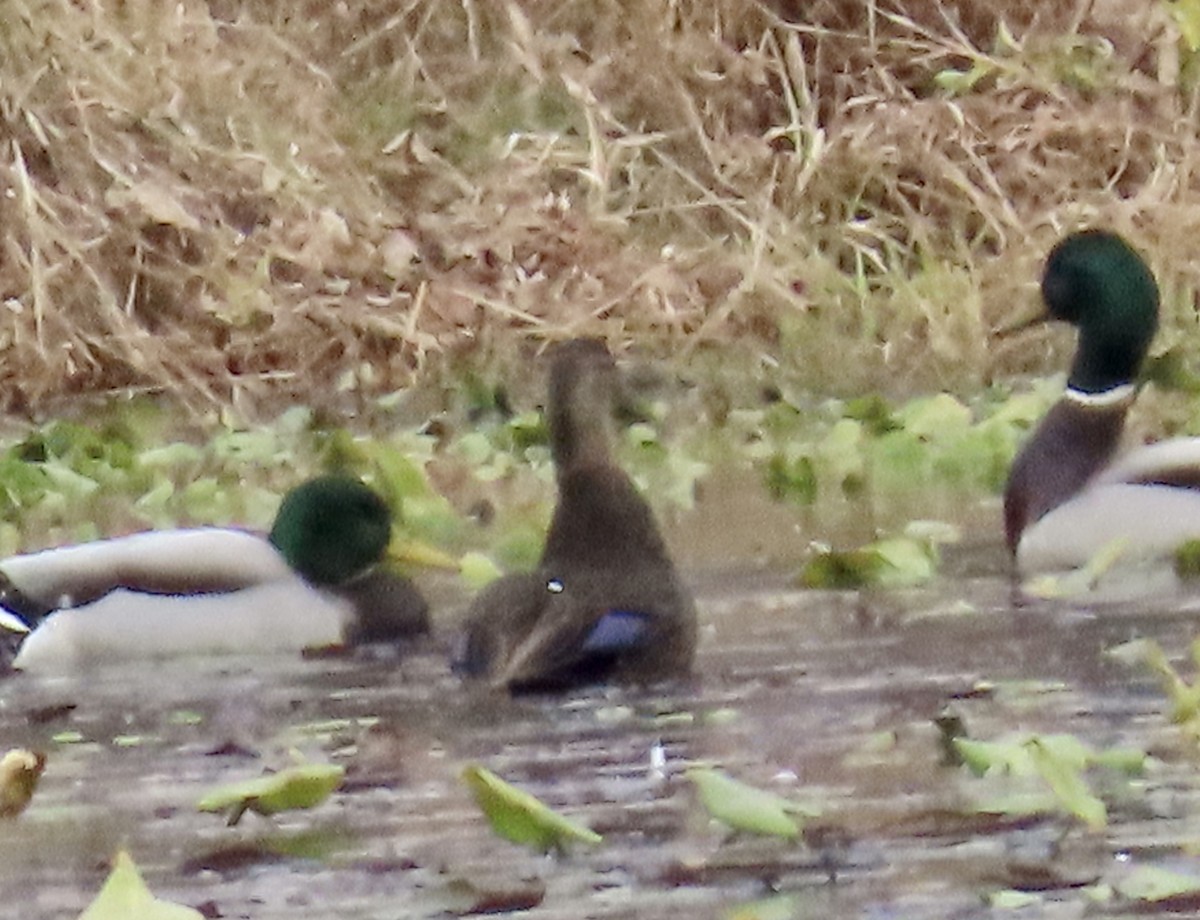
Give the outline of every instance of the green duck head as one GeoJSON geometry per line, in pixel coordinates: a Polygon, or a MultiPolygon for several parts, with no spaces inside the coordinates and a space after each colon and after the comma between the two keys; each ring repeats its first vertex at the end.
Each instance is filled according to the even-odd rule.
{"type": "Polygon", "coordinates": [[[276,547],[293,570],[315,586],[334,586],[345,583],[366,572],[382,559],[391,539],[391,513],[383,499],[360,481],[346,476],[326,475],[308,481],[290,491],[282,501],[269,536],[269,541],[276,547]]]}
{"type": "Polygon", "coordinates": [[[609,465],[614,410],[620,395],[620,382],[616,364],[604,343],[599,339],[579,338],[556,344],[549,351],[550,366],[547,416],[552,455],[559,473],[585,466],[609,465]]]}
{"type": "Polygon", "coordinates": [[[1041,290],[1050,318],[1071,323],[1079,328],[1079,342],[1067,385],[1072,389],[1085,394],[1099,394],[1133,381],[1157,328],[1159,300],[1158,287],[1145,261],[1128,243],[1114,233],[1094,229],[1071,234],[1054,246],[1047,259],[1041,290]]]}

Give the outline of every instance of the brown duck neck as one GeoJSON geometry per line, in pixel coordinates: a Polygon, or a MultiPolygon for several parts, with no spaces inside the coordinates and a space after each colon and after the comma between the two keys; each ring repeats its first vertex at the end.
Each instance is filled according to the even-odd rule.
{"type": "Polygon", "coordinates": [[[558,380],[552,384],[548,422],[552,457],[559,480],[569,473],[580,469],[609,467],[612,463],[613,422],[611,417],[614,384],[607,374],[588,369],[570,379],[558,380]]]}
{"type": "Polygon", "coordinates": [[[593,340],[577,340],[560,346],[550,372],[548,423],[559,494],[542,559],[543,567],[569,566],[616,569],[624,574],[650,567],[671,566],[651,510],[613,458],[614,427],[613,410],[620,389],[616,366],[604,346],[593,340]]]}
{"type": "Polygon", "coordinates": [[[649,568],[672,568],[667,551],[650,508],[624,473],[612,466],[587,466],[560,472],[558,501],[548,534],[542,558],[542,567],[573,566],[613,569],[629,574],[649,568]]]}

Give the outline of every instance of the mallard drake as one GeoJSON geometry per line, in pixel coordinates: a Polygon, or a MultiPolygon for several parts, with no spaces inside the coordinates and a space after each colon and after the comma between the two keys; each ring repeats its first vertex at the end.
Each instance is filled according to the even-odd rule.
{"type": "Polygon", "coordinates": [[[514,690],[561,688],[605,679],[643,681],[685,673],[692,663],[697,629],[694,602],[677,575],[650,508],[612,458],[612,417],[618,391],[617,367],[603,342],[580,338],[554,346],[549,358],[548,428],[559,493],[541,560],[533,572],[505,576],[485,588],[471,604],[456,656],[456,670],[514,690]]]}
{"type": "Polygon", "coordinates": [[[285,495],[268,536],[216,527],[147,532],[11,557],[0,562],[0,600],[10,629],[29,630],[12,665],[23,670],[62,670],[92,662],[193,653],[288,650],[409,637],[428,630],[428,606],[409,581],[380,567],[391,538],[391,516],[385,501],[358,479],[328,474],[303,483],[285,495]]]}
{"type": "Polygon", "coordinates": [[[1081,567],[1107,547],[1119,547],[1122,562],[1165,557],[1183,542],[1200,536],[1200,438],[1171,439],[1117,456],[1126,414],[1136,394],[1135,379],[1158,326],[1159,292],[1144,259],[1119,235],[1098,229],[1074,233],[1058,243],[1048,256],[1041,287],[1048,318],[1076,325],[1080,337],[1064,395],[1051,409],[1014,460],[1004,495],[1006,541],[1022,574],[1081,567]]]}

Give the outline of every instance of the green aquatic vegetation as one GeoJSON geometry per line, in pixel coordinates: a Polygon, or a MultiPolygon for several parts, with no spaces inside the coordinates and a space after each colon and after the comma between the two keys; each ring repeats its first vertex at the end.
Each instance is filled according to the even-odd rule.
{"type": "Polygon", "coordinates": [[[1188,51],[1193,53],[1200,52],[1200,2],[1196,0],[1163,0],[1163,6],[1167,9],[1179,28],[1180,34],[1180,42],[1188,51]]]}
{"type": "Polygon", "coordinates": [[[723,914],[724,920],[793,920],[798,916],[802,901],[797,894],[780,894],[736,906],[723,914]]]}
{"type": "Polygon", "coordinates": [[[1176,898],[1200,895],[1200,872],[1193,873],[1177,871],[1156,866],[1146,865],[1137,867],[1115,882],[1113,886],[1116,892],[1127,899],[1152,903],[1167,901],[1176,898]]]}
{"type": "Polygon", "coordinates": [[[226,812],[228,826],[236,825],[247,810],[266,816],[283,811],[314,808],[324,802],[341,783],[346,769],[340,765],[322,764],[299,764],[266,776],[223,786],[205,795],[197,804],[197,810],[204,812],[226,812]]]}
{"type": "Polygon", "coordinates": [[[1152,383],[1159,389],[1193,395],[1200,393],[1200,376],[1191,367],[1186,356],[1181,348],[1177,346],[1147,358],[1139,374],[1139,382],[1143,384],[1152,383]]]}
{"type": "Polygon", "coordinates": [[[480,552],[468,552],[463,555],[461,559],[460,573],[467,586],[473,589],[478,590],[500,577],[504,574],[491,558],[480,552]]]}
{"type": "Polygon", "coordinates": [[[1181,580],[1194,580],[1200,577],[1200,540],[1188,540],[1176,548],[1174,555],[1174,571],[1181,580]]]}
{"type": "Polygon", "coordinates": [[[1145,769],[1147,755],[1143,751],[1125,748],[1097,750],[1069,734],[1030,735],[1022,734],[995,741],[983,741],[957,736],[950,740],[954,753],[976,777],[1004,781],[999,794],[989,794],[976,804],[977,810],[986,813],[1020,814],[1061,812],[1079,819],[1094,830],[1107,824],[1107,805],[1093,790],[1086,773],[1093,768],[1107,769],[1128,776],[1140,775],[1145,769]]]}
{"type": "Polygon", "coordinates": [[[815,502],[818,492],[817,475],[813,459],[803,452],[793,457],[783,453],[776,453],[769,459],[765,474],[765,485],[770,495],[777,500],[786,498],[803,505],[810,505],[815,502]]]}
{"type": "Polygon", "coordinates": [[[1044,902],[1043,895],[1033,892],[1011,889],[1000,890],[987,895],[987,901],[990,907],[1000,910],[1022,910],[1044,902]]]}
{"type": "Polygon", "coordinates": [[[1081,820],[1091,828],[1101,828],[1107,824],[1108,816],[1106,804],[1093,793],[1083,775],[1086,760],[1081,764],[1063,753],[1058,747],[1036,736],[1025,743],[1031,760],[1038,774],[1050,788],[1062,809],[1081,820]]]}
{"type": "Polygon", "coordinates": [[[1108,905],[1120,898],[1128,901],[1143,902],[1147,904],[1167,904],[1178,899],[1183,909],[1189,909],[1200,891],[1200,873],[1186,871],[1154,865],[1139,865],[1132,867],[1119,867],[1108,875],[1116,878],[1086,887],[1084,891],[1093,903],[1108,905]]]}
{"type": "Polygon", "coordinates": [[[968,404],[946,393],[915,398],[894,407],[877,395],[848,401],[828,400],[810,411],[797,407],[786,413],[777,407],[738,414],[730,420],[749,439],[760,445],[756,450],[765,453],[764,483],[771,496],[809,506],[823,496],[857,497],[865,493],[900,494],[928,488],[997,494],[1006,480],[1011,461],[1026,433],[1056,397],[1061,385],[1056,381],[1016,395],[993,390],[968,404]]]}
{"type": "MultiPolygon", "coordinates": [[[[18,524],[29,546],[75,538],[83,525],[90,524],[93,536],[113,530],[197,520],[222,523],[243,512],[245,497],[256,492],[253,486],[264,478],[262,473],[243,484],[241,473],[228,470],[219,450],[221,439],[218,433],[205,448],[183,441],[163,443],[143,442],[138,427],[101,423],[94,427],[56,422],[8,447],[0,460],[0,491],[7,499],[8,519],[18,524]]],[[[271,466],[279,469],[290,461],[295,451],[276,441],[271,466]]]]}
{"type": "Polygon", "coordinates": [[[142,529],[207,524],[265,528],[273,517],[281,494],[300,477],[335,469],[364,477],[394,508],[400,533],[394,544],[407,550],[406,559],[427,565],[458,566],[449,552],[461,547],[470,531],[470,524],[431,483],[427,468],[435,452],[433,438],[409,427],[374,438],[323,425],[310,409],[291,409],[265,425],[245,426],[225,418],[213,419],[202,440],[194,430],[174,431],[164,420],[166,409],[139,405],[110,410],[117,421],[100,421],[94,426],[55,422],[0,449],[0,501],[6,522],[0,529],[0,552],[11,553],[142,529]]]}
{"type": "Polygon", "coordinates": [[[462,457],[472,469],[474,476],[482,481],[490,482],[510,473],[520,465],[528,465],[537,469],[545,466],[550,472],[549,437],[544,417],[540,411],[531,410],[520,414],[506,414],[499,417],[489,414],[469,422],[467,428],[450,440],[448,449],[462,457]]]}
{"type": "Polygon", "coordinates": [[[1190,89],[1195,88],[1200,71],[1200,3],[1195,0],[1162,0],[1163,7],[1167,10],[1177,26],[1179,33],[1178,45],[1181,58],[1180,64],[1181,84],[1190,89]]]}
{"type": "Polygon", "coordinates": [[[689,454],[687,450],[671,449],[661,441],[658,430],[646,423],[637,423],[626,428],[622,454],[623,466],[629,471],[634,481],[643,492],[655,496],[656,500],[676,508],[689,509],[694,506],[697,485],[709,471],[709,464],[689,454]]]}
{"type": "MultiPolygon", "coordinates": [[[[539,410],[501,417],[488,416],[450,440],[447,450],[467,463],[474,478],[483,483],[495,483],[528,471],[548,485],[553,479],[546,422],[539,410]]],[[[650,421],[636,421],[624,427],[615,445],[619,461],[641,489],[654,495],[659,502],[684,509],[693,506],[696,483],[709,471],[709,464],[699,456],[695,445],[680,446],[664,444],[658,426],[650,421]]]]}
{"type": "MultiPolygon", "coordinates": [[[[25,432],[0,451],[0,555],[142,529],[205,524],[266,527],[282,493],[300,477],[334,469],[361,476],[395,508],[398,532],[394,545],[409,547],[404,557],[440,567],[460,567],[463,553],[471,553],[463,579],[473,589],[501,570],[528,569],[539,559],[553,502],[553,473],[541,411],[513,412],[494,387],[483,409],[449,385],[437,413],[423,423],[409,414],[402,425],[386,421],[401,413],[380,403],[365,431],[352,432],[311,409],[296,407],[263,424],[247,425],[226,412],[186,426],[171,419],[168,410],[146,399],[111,407],[86,424],[57,422],[25,432]]],[[[809,505],[828,500],[865,503],[929,489],[979,496],[999,490],[1017,444],[1056,390],[1040,386],[1015,396],[995,390],[969,402],[942,393],[897,403],[874,394],[849,400],[817,399],[788,386],[741,396],[759,404],[734,406],[722,415],[723,425],[683,424],[671,414],[695,411],[683,398],[650,405],[617,438],[617,459],[659,510],[688,511],[713,468],[753,469],[777,499],[809,505]]],[[[812,560],[806,583],[828,586],[917,584],[933,575],[938,563],[936,544],[908,533],[883,537],[868,547],[812,560]]]]}
{"type": "Polygon", "coordinates": [[[515,843],[527,846],[539,852],[563,851],[574,841],[596,846],[602,842],[602,837],[590,829],[559,814],[530,794],[510,784],[480,765],[472,763],[463,769],[462,777],[496,834],[515,843]]]}
{"type": "Polygon", "coordinates": [[[909,524],[902,535],[882,538],[860,547],[844,551],[823,547],[815,551],[799,575],[799,583],[805,587],[837,590],[870,587],[901,588],[923,584],[935,577],[940,559],[939,546],[959,539],[957,528],[940,522],[914,521],[909,524]]]}
{"type": "Polygon", "coordinates": [[[802,830],[801,817],[815,817],[814,811],[790,799],[743,783],[714,768],[694,767],[686,771],[685,776],[695,787],[700,803],[711,818],[733,831],[792,839],[798,838],[802,830]]]}
{"type": "Polygon", "coordinates": [[[201,920],[205,916],[197,910],[155,898],[146,885],[135,863],[124,849],[116,854],[111,872],[96,897],[80,916],[78,920],[162,920],[201,920]]]}
{"type": "Polygon", "coordinates": [[[170,725],[193,726],[204,724],[206,716],[200,712],[192,710],[178,710],[169,714],[166,721],[170,725]]]}
{"type": "MultiPolygon", "coordinates": [[[[1160,645],[1152,639],[1137,639],[1108,649],[1106,655],[1127,665],[1139,665],[1146,668],[1157,677],[1171,705],[1170,717],[1192,740],[1200,741],[1200,680],[1188,681],[1172,666],[1160,645]]],[[[1190,645],[1190,654],[1195,668],[1200,669],[1200,637],[1196,637],[1190,645]]]]}
{"type": "Polygon", "coordinates": [[[128,748],[139,747],[148,743],[161,741],[160,737],[137,734],[121,734],[119,735],[114,735],[110,740],[111,745],[118,748],[128,748]]]}
{"type": "Polygon", "coordinates": [[[1041,574],[1028,579],[1022,589],[1031,596],[1047,599],[1064,598],[1087,593],[1095,589],[1098,584],[1126,552],[1129,548],[1129,540],[1120,536],[1108,542],[1098,550],[1079,568],[1060,575],[1054,574],[1041,574]]]}

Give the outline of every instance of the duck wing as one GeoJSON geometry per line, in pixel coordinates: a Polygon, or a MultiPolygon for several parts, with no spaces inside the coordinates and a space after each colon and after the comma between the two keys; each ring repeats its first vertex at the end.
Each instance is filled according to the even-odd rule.
{"type": "Polygon", "coordinates": [[[1158,485],[1189,489],[1200,489],[1200,438],[1175,438],[1135,448],[1121,456],[1095,480],[1096,485],[1118,483],[1137,485],[1158,485]]]}
{"type": "Polygon", "coordinates": [[[461,676],[482,678],[495,675],[510,658],[516,645],[528,635],[543,614],[548,598],[545,578],[538,572],[510,574],[490,583],[472,601],[452,654],[452,670],[461,676]]]}
{"type": "Polygon", "coordinates": [[[684,672],[690,664],[695,641],[695,610],[689,596],[681,590],[671,570],[654,574],[642,573],[632,581],[625,573],[603,572],[578,573],[567,577],[543,577],[545,586],[541,611],[524,636],[514,644],[503,668],[496,674],[496,681],[515,690],[548,689],[604,680],[618,673],[635,678],[650,679],[684,672]]]}
{"type": "Polygon", "coordinates": [[[154,595],[117,589],[85,607],[58,611],[44,620],[24,641],[12,665],[19,670],[42,673],[73,673],[82,669],[129,661],[214,655],[288,653],[340,644],[351,614],[350,605],[326,592],[315,591],[296,575],[233,592],[179,595],[154,595]]]}
{"type": "Polygon", "coordinates": [[[284,559],[265,538],[246,531],[217,528],[199,528],[183,530],[148,532],[11,557],[0,562],[0,605],[31,623],[56,609],[85,605],[119,588],[154,594],[194,594],[226,592],[293,576],[284,559]]]}

